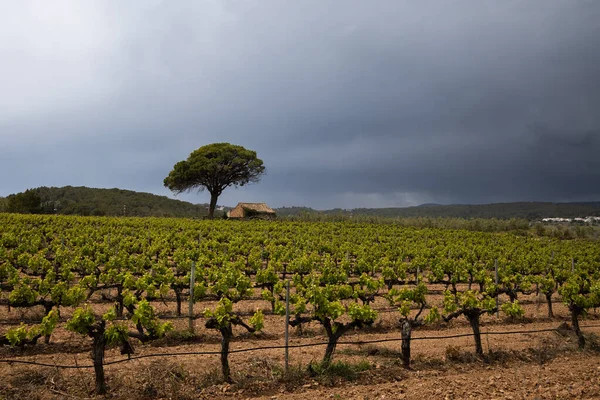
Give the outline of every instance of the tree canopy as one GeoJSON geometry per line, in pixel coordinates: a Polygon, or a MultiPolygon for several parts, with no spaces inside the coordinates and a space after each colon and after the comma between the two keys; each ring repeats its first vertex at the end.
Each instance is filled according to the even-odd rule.
{"type": "Polygon", "coordinates": [[[34,214],[41,213],[41,199],[39,195],[35,189],[29,189],[24,192],[13,195],[7,197],[6,211],[14,213],[29,213],[34,214]]]}
{"type": "Polygon", "coordinates": [[[164,180],[164,186],[177,194],[195,189],[201,191],[205,189],[210,193],[211,197],[209,208],[209,218],[213,217],[218,197],[228,186],[243,186],[251,182],[257,182],[265,170],[262,159],[257,158],[256,152],[237,145],[226,143],[214,143],[202,147],[192,152],[188,158],[175,164],[174,168],[164,180]]]}

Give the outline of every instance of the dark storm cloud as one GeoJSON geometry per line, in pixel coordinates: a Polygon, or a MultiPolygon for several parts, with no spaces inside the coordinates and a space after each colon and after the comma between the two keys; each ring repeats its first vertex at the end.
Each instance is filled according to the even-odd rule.
{"type": "MultiPolygon", "coordinates": [[[[600,55],[600,3],[595,1],[455,1],[439,1],[327,2],[319,1],[285,2],[273,1],[135,2],[59,3],[53,8],[42,2],[16,2],[0,19],[0,58],[0,82],[5,89],[0,104],[0,195],[39,185],[79,185],[126,188],[168,194],[161,182],[174,163],[205,143],[225,140],[255,149],[269,170],[259,185],[225,192],[220,202],[230,204],[239,200],[266,201],[274,205],[309,205],[317,207],[399,206],[430,202],[482,202],[528,200],[588,200],[600,198],[600,55]]],[[[182,197],[197,202],[207,198],[190,194],[182,197]]]]}

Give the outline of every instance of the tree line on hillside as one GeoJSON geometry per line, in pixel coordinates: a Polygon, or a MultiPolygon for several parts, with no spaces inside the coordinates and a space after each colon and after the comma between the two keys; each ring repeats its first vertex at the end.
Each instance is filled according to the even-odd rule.
{"type": "Polygon", "coordinates": [[[343,217],[347,218],[360,216],[392,218],[439,218],[437,217],[471,219],[475,218],[522,219],[533,221],[548,217],[558,217],[569,218],[591,216],[600,216],[600,202],[557,203],[543,202],[515,202],[513,203],[504,203],[473,205],[426,205],[413,207],[395,208],[360,208],[349,210],[339,208],[335,209],[320,211],[304,207],[285,207],[277,210],[279,217],[304,217],[308,219],[323,216],[337,218],[343,217]]]}
{"type": "Polygon", "coordinates": [[[42,187],[31,189],[0,199],[0,211],[17,213],[38,214],[55,214],[97,216],[132,216],[143,217],[147,216],[166,217],[203,217],[207,215],[207,205],[198,205],[157,195],[118,189],[102,189],[66,186],[61,188],[51,187],[42,187]]]}

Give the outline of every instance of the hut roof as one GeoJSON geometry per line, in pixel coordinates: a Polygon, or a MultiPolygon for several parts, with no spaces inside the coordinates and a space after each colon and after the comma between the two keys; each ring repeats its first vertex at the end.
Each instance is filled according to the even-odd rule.
{"type": "Polygon", "coordinates": [[[267,203],[238,203],[237,207],[242,207],[243,209],[250,210],[263,213],[274,213],[276,212],[265,204],[267,203]]]}
{"type": "Polygon", "coordinates": [[[275,214],[275,211],[269,207],[264,203],[238,203],[236,207],[231,210],[229,216],[233,218],[244,218],[244,211],[249,211],[262,214],[275,214]]]}

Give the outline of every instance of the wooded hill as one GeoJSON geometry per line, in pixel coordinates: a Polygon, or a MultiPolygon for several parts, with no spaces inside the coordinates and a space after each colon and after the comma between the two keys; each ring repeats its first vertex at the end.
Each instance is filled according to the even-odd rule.
{"type": "MultiPolygon", "coordinates": [[[[420,206],[399,208],[361,208],[349,210],[335,209],[321,211],[306,207],[286,207],[275,209],[279,218],[325,219],[358,217],[405,218],[483,218],[539,220],[546,217],[558,217],[569,218],[591,216],[600,216],[600,202],[553,203],[549,202],[516,202],[475,205],[451,205],[425,204],[420,206]]],[[[207,204],[195,204],[149,193],[118,189],[103,189],[67,186],[62,188],[50,187],[41,187],[32,190],[40,197],[41,205],[39,212],[48,213],[83,215],[188,217],[194,218],[207,216],[207,204]]],[[[5,198],[0,198],[0,212],[8,210],[10,199],[16,195],[11,195],[5,198]]],[[[219,211],[215,216],[220,217],[223,212],[219,211]]]]}
{"type": "MultiPolygon", "coordinates": [[[[195,204],[149,193],[118,189],[105,189],[65,186],[67,187],[41,187],[33,189],[40,199],[41,205],[39,212],[50,214],[85,215],[127,216],[192,217],[203,217],[207,215],[207,205],[195,204]]],[[[10,198],[17,195],[11,195],[0,201],[0,211],[9,211],[10,198]]]]}
{"type": "Polygon", "coordinates": [[[337,209],[319,211],[304,207],[286,207],[277,209],[278,216],[283,217],[337,216],[341,217],[362,216],[397,218],[435,217],[456,218],[486,218],[539,220],[546,217],[558,217],[569,218],[591,216],[600,216],[600,202],[555,203],[547,202],[516,202],[512,203],[502,203],[475,205],[448,205],[428,204],[414,207],[396,208],[361,208],[349,210],[337,209]]]}

